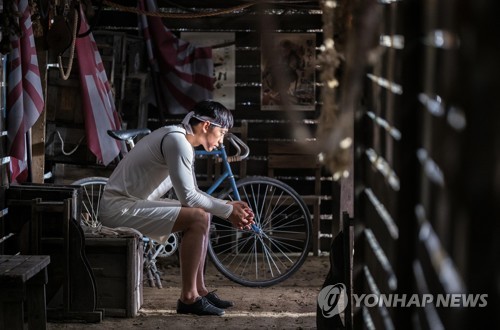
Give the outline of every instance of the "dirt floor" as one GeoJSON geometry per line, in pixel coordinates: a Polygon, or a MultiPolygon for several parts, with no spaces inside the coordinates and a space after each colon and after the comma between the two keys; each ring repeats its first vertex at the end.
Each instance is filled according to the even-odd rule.
{"type": "Polygon", "coordinates": [[[180,291],[179,286],[180,282],[179,269],[175,262],[175,257],[166,258],[160,261],[160,265],[163,272],[163,289],[149,287],[145,284],[143,290],[143,296],[144,302],[138,316],[134,318],[117,318],[105,317],[101,323],[93,324],[63,323],[48,323],[48,329],[185,329],[203,328],[201,329],[316,329],[316,305],[317,297],[327,273],[330,265],[328,256],[313,257],[309,256],[302,267],[290,278],[278,285],[266,288],[255,288],[243,287],[228,280],[224,277],[209,263],[207,271],[206,280],[209,290],[217,289],[217,294],[221,297],[235,302],[235,306],[227,310],[223,317],[211,316],[177,315],[175,311],[176,304],[180,291]]]}

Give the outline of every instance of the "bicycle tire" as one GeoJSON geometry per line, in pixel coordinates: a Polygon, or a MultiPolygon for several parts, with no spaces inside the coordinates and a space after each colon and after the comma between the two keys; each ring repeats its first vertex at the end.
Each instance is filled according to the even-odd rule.
{"type": "Polygon", "coordinates": [[[100,223],[98,215],[99,215],[99,208],[100,200],[102,196],[108,178],[104,177],[88,177],[76,181],[71,184],[76,185],[80,185],[82,188],[82,202],[81,221],[81,225],[94,228],[98,227],[100,223]]]}
{"type": "MultiPolygon", "coordinates": [[[[259,230],[239,230],[235,228],[226,220],[213,216],[208,251],[215,266],[225,277],[241,285],[252,287],[268,287],[279,283],[287,279],[302,266],[311,248],[312,232],[311,216],[306,205],[298,193],[288,185],[278,180],[266,177],[248,177],[238,181],[236,185],[242,200],[248,203],[256,215],[254,220],[259,230]]],[[[222,193],[218,198],[225,199],[232,199],[233,192],[231,188],[222,193]]]]}

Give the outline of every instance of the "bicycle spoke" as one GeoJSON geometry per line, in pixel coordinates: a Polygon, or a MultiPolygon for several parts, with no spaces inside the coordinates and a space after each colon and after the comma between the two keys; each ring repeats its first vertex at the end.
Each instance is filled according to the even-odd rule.
{"type": "Polygon", "coordinates": [[[280,252],[282,253],[282,257],[283,256],[291,262],[293,261],[288,257],[288,256],[280,247],[275,241],[276,240],[269,239],[270,243],[276,247],[279,251],[280,252]]]}
{"type": "Polygon", "coordinates": [[[274,259],[269,257],[271,257],[272,252],[268,250],[268,248],[264,242],[263,242],[261,237],[258,238],[261,240],[263,249],[264,249],[264,254],[268,262],[266,263],[269,265],[269,269],[271,273],[271,277],[274,277],[273,271],[271,265],[271,264],[269,261],[270,258],[273,262],[273,264],[276,268],[279,273],[279,269],[274,261],[274,259]]]}
{"type": "MultiPolygon", "coordinates": [[[[237,183],[239,195],[253,210],[255,224],[258,229],[240,230],[230,227],[226,221],[218,218],[214,218],[214,230],[209,248],[209,253],[216,266],[225,276],[238,283],[249,286],[269,286],[282,281],[295,272],[307,256],[310,245],[311,228],[309,211],[299,196],[288,186],[279,181],[268,178],[246,178],[237,183]]],[[[220,197],[227,200],[234,194],[230,191],[220,197]]]]}
{"type": "Polygon", "coordinates": [[[78,185],[82,187],[82,207],[80,219],[80,223],[84,226],[96,228],[99,224],[99,212],[100,202],[107,179],[102,177],[91,177],[78,180],[72,183],[74,185],[78,185]]]}
{"type": "Polygon", "coordinates": [[[250,186],[251,191],[251,195],[249,196],[247,191],[244,187],[243,190],[244,194],[248,203],[250,207],[254,212],[254,217],[255,215],[254,222],[255,220],[257,226],[260,226],[260,221],[261,217],[259,207],[259,205],[256,199],[256,194],[255,194],[253,185],[250,186]]]}
{"type": "MultiPolygon", "coordinates": [[[[240,273],[240,275],[244,275],[244,272],[252,258],[253,253],[248,253],[246,256],[246,258],[243,258],[240,262],[238,267],[237,268],[245,261],[245,265],[242,269],[240,273]]],[[[252,247],[253,248],[249,251],[255,251],[256,248],[255,243],[255,238],[252,247]]]]}
{"type": "Polygon", "coordinates": [[[241,248],[245,246],[246,242],[247,242],[253,238],[251,236],[244,240],[239,240],[239,241],[235,247],[233,242],[230,242],[223,244],[218,245],[219,248],[226,245],[229,247],[226,249],[221,251],[221,254],[228,253],[228,256],[230,253],[234,253],[236,256],[239,253],[233,251],[235,251],[241,250],[241,248]]]}
{"type": "Polygon", "coordinates": [[[89,188],[86,186],[84,186],[84,189],[87,200],[87,203],[83,203],[84,206],[91,219],[91,224],[92,226],[96,223],[97,215],[99,204],[101,191],[99,190],[98,192],[97,205],[94,206],[94,184],[90,185],[90,194],[89,192],[89,188]]]}

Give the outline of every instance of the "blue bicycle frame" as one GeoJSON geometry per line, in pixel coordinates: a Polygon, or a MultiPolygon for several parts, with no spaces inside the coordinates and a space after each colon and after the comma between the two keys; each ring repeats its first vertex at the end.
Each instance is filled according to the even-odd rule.
{"type": "Polygon", "coordinates": [[[218,156],[222,158],[222,163],[224,166],[224,171],[217,179],[208,189],[206,192],[211,195],[222,183],[222,182],[228,178],[231,184],[234,194],[235,200],[241,200],[239,193],[236,186],[236,183],[233,172],[228,160],[226,150],[225,152],[225,147],[222,143],[218,148],[211,151],[199,150],[195,150],[195,155],[208,156],[218,156]]]}
{"type": "MultiPolygon", "coordinates": [[[[211,194],[221,185],[223,181],[229,178],[230,183],[233,190],[234,198],[240,202],[241,198],[236,185],[236,181],[229,162],[224,144],[221,143],[218,148],[211,151],[201,150],[195,150],[195,155],[204,156],[218,156],[222,158],[222,163],[224,167],[223,173],[219,176],[215,182],[207,189],[206,193],[211,194]]],[[[255,224],[250,225],[254,231],[258,233],[260,232],[259,227],[255,224]]]]}

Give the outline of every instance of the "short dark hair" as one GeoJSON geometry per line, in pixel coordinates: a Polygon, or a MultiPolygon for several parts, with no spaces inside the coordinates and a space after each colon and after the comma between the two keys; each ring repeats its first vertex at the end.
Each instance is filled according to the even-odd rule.
{"type": "MultiPolygon", "coordinates": [[[[234,121],[233,116],[230,110],[220,103],[212,100],[204,100],[195,104],[192,110],[198,116],[205,116],[213,119],[213,123],[220,125],[221,127],[229,129],[233,127],[234,121]]],[[[188,123],[193,126],[201,122],[198,118],[192,117],[188,123]]]]}

